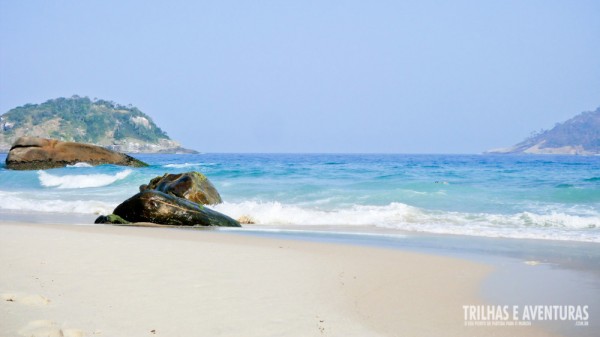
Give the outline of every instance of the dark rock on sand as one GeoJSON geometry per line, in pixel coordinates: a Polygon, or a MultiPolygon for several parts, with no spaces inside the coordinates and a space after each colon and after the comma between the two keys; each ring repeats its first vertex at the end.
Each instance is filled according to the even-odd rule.
{"type": "Polygon", "coordinates": [[[102,215],[97,218],[94,223],[97,224],[129,224],[130,222],[125,220],[119,216],[114,214],[109,214],[111,215],[102,215]]]}
{"type": "Polygon", "coordinates": [[[110,164],[139,167],[147,166],[147,164],[127,155],[113,151],[94,145],[71,142],[64,142],[52,139],[29,137],[21,137],[15,141],[10,150],[6,159],[6,165],[8,169],[25,170],[33,170],[54,168],[82,162],[92,165],[110,164]]]}
{"type": "Polygon", "coordinates": [[[240,227],[239,223],[233,219],[227,216],[203,206],[185,199],[154,190],[145,190],[128,199],[115,208],[114,214],[129,222],[148,222],[165,225],[180,226],[215,226],[240,227]]]}
{"type": "Polygon", "coordinates": [[[213,184],[202,174],[198,172],[192,171],[190,172],[175,174],[166,174],[161,177],[157,177],[151,180],[148,185],[140,185],[140,192],[148,190],[155,190],[178,197],[187,199],[196,203],[204,205],[214,205],[222,203],[222,199],[213,184]]]}

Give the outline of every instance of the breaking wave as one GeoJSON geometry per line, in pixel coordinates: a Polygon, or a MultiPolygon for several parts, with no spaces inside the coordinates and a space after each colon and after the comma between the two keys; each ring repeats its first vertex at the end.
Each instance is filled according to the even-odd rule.
{"type": "Polygon", "coordinates": [[[44,171],[38,171],[38,177],[41,185],[45,187],[55,187],[61,189],[66,189],[87,188],[107,186],[119,180],[125,179],[133,171],[128,169],[117,173],[113,175],[105,174],[72,175],[59,176],[50,174],[44,171]]]}
{"type": "Polygon", "coordinates": [[[512,214],[469,213],[426,210],[401,203],[393,203],[383,206],[355,205],[349,208],[329,210],[304,208],[294,205],[288,205],[277,202],[266,202],[247,201],[238,203],[226,203],[213,207],[217,210],[235,218],[245,215],[250,217],[260,225],[355,225],[374,226],[421,232],[486,236],[497,237],[530,238],[600,242],[600,235],[597,235],[600,227],[600,215],[578,216],[561,213],[539,214],[524,212],[512,214]]]}
{"type": "Polygon", "coordinates": [[[90,214],[109,214],[116,207],[116,203],[94,200],[75,200],[45,199],[38,199],[18,193],[0,192],[1,201],[0,204],[0,209],[18,211],[29,211],[55,213],[67,213],[90,214]]]}
{"type": "Polygon", "coordinates": [[[71,165],[67,165],[66,167],[73,168],[85,168],[92,167],[94,166],[90,164],[85,162],[79,162],[71,165]]]}

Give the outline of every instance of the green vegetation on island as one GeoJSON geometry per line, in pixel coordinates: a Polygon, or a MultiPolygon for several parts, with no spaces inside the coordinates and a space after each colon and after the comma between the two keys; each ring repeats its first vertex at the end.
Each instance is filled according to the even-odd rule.
{"type": "Polygon", "coordinates": [[[542,130],[533,134],[525,140],[509,148],[496,149],[488,151],[488,153],[507,153],[516,154],[520,153],[529,154],[563,154],[586,155],[596,155],[600,154],[600,107],[593,111],[584,112],[562,123],[557,123],[551,130],[542,130]]]}
{"type": "Polygon", "coordinates": [[[27,104],[13,109],[0,116],[0,150],[6,151],[18,137],[27,136],[50,138],[66,141],[95,144],[123,152],[195,152],[180,147],[178,143],[170,139],[164,131],[153,122],[151,118],[132,105],[124,106],[111,101],[100,99],[92,99],[75,95],[69,98],[60,98],[52,99],[40,104],[27,104]]]}

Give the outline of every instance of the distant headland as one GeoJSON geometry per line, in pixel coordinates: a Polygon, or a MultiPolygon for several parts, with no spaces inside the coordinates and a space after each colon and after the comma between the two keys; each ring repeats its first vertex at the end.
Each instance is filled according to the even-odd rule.
{"type": "Polygon", "coordinates": [[[15,140],[23,136],[49,138],[98,145],[115,151],[131,153],[198,153],[193,150],[183,148],[180,144],[173,140],[145,114],[135,107],[130,105],[124,106],[111,101],[100,99],[92,99],[75,95],[69,98],[60,98],[52,99],[40,104],[28,104],[14,108],[0,116],[0,152],[7,152],[15,140]]]}
{"type": "Polygon", "coordinates": [[[593,111],[583,112],[572,118],[562,123],[558,123],[550,130],[543,130],[534,134],[523,141],[511,147],[490,150],[485,153],[494,154],[544,154],[579,155],[600,155],[600,107],[593,111]]]}

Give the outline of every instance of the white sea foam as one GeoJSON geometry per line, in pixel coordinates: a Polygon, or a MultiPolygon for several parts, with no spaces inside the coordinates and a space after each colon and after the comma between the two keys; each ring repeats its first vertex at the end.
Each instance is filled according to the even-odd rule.
{"type": "Polygon", "coordinates": [[[94,166],[90,164],[85,162],[79,162],[72,165],[67,165],[67,167],[72,168],[85,168],[92,167],[94,166]]]}
{"type": "Polygon", "coordinates": [[[86,188],[106,186],[111,184],[119,180],[125,179],[133,171],[128,169],[117,173],[113,175],[103,174],[75,175],[67,175],[61,176],[53,175],[44,171],[38,171],[38,177],[41,185],[45,187],[55,187],[61,189],[65,189],[86,188]]]}
{"type": "Polygon", "coordinates": [[[213,208],[235,218],[245,215],[252,217],[258,224],[269,225],[354,225],[377,226],[404,230],[437,233],[503,237],[569,240],[600,242],[600,215],[588,216],[578,216],[561,213],[537,214],[526,212],[514,214],[498,214],[431,211],[399,203],[393,203],[383,206],[355,205],[347,208],[331,210],[313,208],[282,204],[278,202],[264,202],[247,201],[239,203],[224,203],[213,208]]]}
{"type": "Polygon", "coordinates": [[[247,201],[239,203],[225,203],[215,206],[215,209],[236,218],[243,215],[249,215],[260,223],[274,225],[283,224],[306,225],[373,225],[379,223],[394,223],[406,214],[417,211],[419,209],[400,203],[393,203],[387,206],[372,206],[356,205],[350,208],[330,211],[326,210],[305,208],[294,205],[288,205],[277,202],[271,202],[261,203],[253,201],[247,201]]]}
{"type": "Polygon", "coordinates": [[[107,214],[111,213],[118,203],[114,203],[95,200],[69,200],[51,199],[49,195],[47,199],[40,199],[39,195],[35,196],[14,192],[6,192],[0,191],[0,209],[7,210],[44,212],[53,213],[68,213],[91,214],[107,214]]]}

